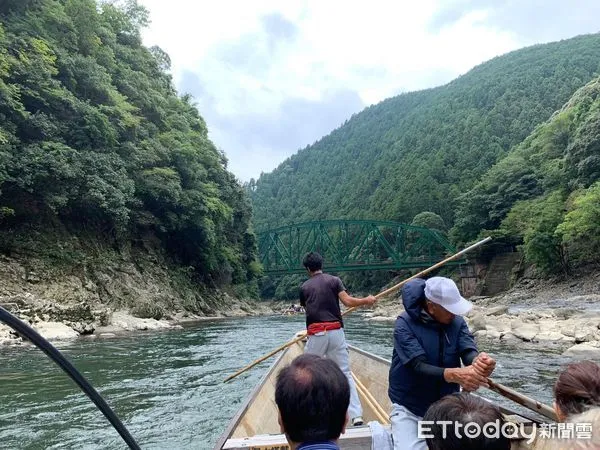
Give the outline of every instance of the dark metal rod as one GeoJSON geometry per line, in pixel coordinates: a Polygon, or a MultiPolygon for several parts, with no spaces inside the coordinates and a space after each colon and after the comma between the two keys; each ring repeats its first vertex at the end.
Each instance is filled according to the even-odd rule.
{"type": "Polygon", "coordinates": [[[14,330],[20,335],[30,341],[41,350],[63,370],[67,373],[70,377],[100,410],[111,424],[117,431],[130,448],[134,450],[140,450],[139,446],[124,425],[103,398],[85,378],[62,354],[62,353],[31,327],[27,324],[0,306],[0,321],[3,322],[14,330]]]}

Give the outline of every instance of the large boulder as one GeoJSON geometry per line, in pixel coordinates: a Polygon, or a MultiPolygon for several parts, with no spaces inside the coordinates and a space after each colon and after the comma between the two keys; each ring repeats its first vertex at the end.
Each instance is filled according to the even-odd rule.
{"type": "Polygon", "coordinates": [[[562,355],[567,356],[577,359],[583,359],[600,360],[600,341],[592,341],[594,342],[589,342],[577,344],[567,349],[562,355]]]}
{"type": "Polygon", "coordinates": [[[478,313],[480,314],[473,315],[469,320],[469,326],[470,330],[474,333],[481,330],[486,330],[486,327],[487,319],[484,314],[478,313]]]}
{"type": "Polygon", "coordinates": [[[586,342],[593,341],[595,337],[595,330],[591,328],[583,327],[582,327],[575,330],[574,339],[577,344],[586,342]]]}
{"type": "Polygon", "coordinates": [[[46,322],[42,321],[33,325],[37,332],[41,335],[48,340],[65,340],[77,338],[80,334],[72,328],[62,323],[58,322],[46,322]]]}
{"type": "Polygon", "coordinates": [[[505,343],[510,344],[516,344],[522,341],[521,340],[520,338],[519,338],[511,332],[507,332],[507,333],[502,334],[500,340],[505,343]]]}
{"type": "Polygon", "coordinates": [[[485,314],[489,316],[497,316],[505,314],[509,313],[508,312],[508,306],[506,305],[499,305],[501,306],[492,307],[485,310],[485,314]]]}
{"type": "Polygon", "coordinates": [[[94,333],[95,329],[95,325],[91,323],[87,323],[77,322],[75,323],[70,323],[69,326],[79,333],[81,335],[90,335],[94,333]]]}
{"type": "Polygon", "coordinates": [[[511,325],[511,332],[518,338],[524,341],[533,341],[535,337],[540,331],[539,325],[536,323],[526,323],[515,321],[511,325]]]}
{"type": "Polygon", "coordinates": [[[498,340],[502,337],[503,333],[499,331],[491,329],[486,331],[488,340],[489,339],[498,339],[498,340]]]}
{"type": "Polygon", "coordinates": [[[572,338],[568,338],[558,331],[544,331],[539,333],[535,336],[535,340],[541,342],[559,342],[571,340],[573,342],[572,338]]]}
{"type": "Polygon", "coordinates": [[[142,318],[134,317],[124,311],[119,311],[114,313],[113,312],[111,325],[126,331],[141,330],[141,331],[146,330],[166,329],[174,327],[173,325],[165,321],[148,318],[142,318]]]}
{"type": "Polygon", "coordinates": [[[511,324],[509,320],[504,316],[499,316],[501,317],[491,319],[487,322],[485,327],[488,332],[498,332],[502,334],[511,330],[511,324]]]}
{"type": "Polygon", "coordinates": [[[563,335],[570,337],[575,338],[576,331],[578,326],[574,320],[569,319],[569,320],[563,322],[560,327],[560,330],[563,335]]]}
{"type": "Polygon", "coordinates": [[[558,319],[565,320],[571,318],[573,315],[577,313],[577,310],[573,308],[562,308],[554,310],[554,312],[558,319]]]}
{"type": "Polygon", "coordinates": [[[1,323],[0,324],[0,345],[9,344],[14,344],[20,341],[11,328],[1,323]]]}

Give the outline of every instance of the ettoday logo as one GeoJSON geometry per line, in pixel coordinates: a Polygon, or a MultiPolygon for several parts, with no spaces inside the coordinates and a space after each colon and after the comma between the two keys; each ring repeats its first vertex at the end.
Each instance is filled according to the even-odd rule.
{"type": "Polygon", "coordinates": [[[544,439],[592,439],[592,423],[559,423],[534,425],[519,424],[508,422],[502,423],[498,420],[481,425],[474,422],[463,423],[452,421],[426,421],[420,420],[418,424],[418,437],[421,439],[434,438],[433,430],[441,429],[441,438],[446,439],[452,432],[458,439],[467,438],[473,439],[483,436],[490,439],[505,437],[509,439],[525,439],[529,445],[538,437],[544,439]]]}

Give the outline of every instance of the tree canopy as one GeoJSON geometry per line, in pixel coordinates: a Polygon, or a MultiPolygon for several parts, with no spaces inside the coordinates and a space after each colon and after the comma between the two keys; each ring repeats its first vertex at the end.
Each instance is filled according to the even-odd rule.
{"type": "Polygon", "coordinates": [[[256,261],[255,237],[251,229],[251,207],[243,189],[227,168],[226,157],[210,141],[206,124],[187,95],[179,96],[172,85],[169,56],[157,47],[147,48],[142,45],[140,31],[148,22],[148,12],[134,0],[98,3],[92,0],[4,0],[0,5],[0,229],[14,229],[25,224],[37,223],[41,229],[58,221],[73,231],[93,230],[120,244],[145,242],[154,237],[180,263],[192,267],[205,281],[242,283],[255,277],[260,268],[256,261]]]}
{"type": "Polygon", "coordinates": [[[600,234],[600,78],[596,78],[576,92],[570,100],[546,122],[537,127],[535,131],[488,171],[472,189],[459,198],[459,218],[452,232],[458,239],[467,240],[486,230],[493,230],[501,237],[523,243],[527,259],[547,272],[568,271],[572,264],[599,261],[600,234]]]}
{"type": "Polygon", "coordinates": [[[543,45],[537,45],[494,58],[444,86],[390,98],[355,115],[329,135],[287,159],[275,170],[251,181],[248,191],[253,201],[257,229],[308,220],[331,218],[372,218],[417,223],[447,231],[455,244],[463,244],[482,234],[491,233],[513,245],[522,243],[527,260],[546,272],[567,271],[574,262],[598,261],[600,216],[597,205],[600,195],[600,87],[600,33],[543,45]]]}
{"type": "MultiPolygon", "coordinates": [[[[530,134],[538,124],[546,120],[599,71],[600,49],[600,35],[594,34],[519,50],[484,63],[448,84],[437,88],[404,94],[388,99],[353,116],[338,129],[284,161],[277,169],[252,182],[250,191],[253,200],[256,230],[303,221],[330,218],[366,218],[393,220],[409,223],[415,215],[427,211],[438,214],[449,228],[463,219],[457,209],[460,195],[470,190],[490,168],[530,134]]],[[[524,169],[517,164],[511,170],[519,171],[524,169]]],[[[587,175],[595,169],[581,168],[587,175]]],[[[519,197],[517,191],[506,194],[519,197]]]]}

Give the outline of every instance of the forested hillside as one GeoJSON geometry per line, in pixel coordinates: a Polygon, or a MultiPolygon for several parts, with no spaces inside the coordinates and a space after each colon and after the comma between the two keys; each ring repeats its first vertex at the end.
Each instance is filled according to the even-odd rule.
{"type": "Polygon", "coordinates": [[[431,211],[440,215],[449,228],[458,222],[461,231],[454,236],[461,239],[477,234],[478,227],[491,225],[484,220],[470,219],[475,203],[482,214],[487,207],[473,199],[470,203],[460,196],[472,188],[491,167],[567,101],[573,93],[600,72],[600,34],[582,36],[555,43],[530,47],[496,58],[479,66],[445,86],[401,95],[384,101],[355,115],[335,131],[286,160],[276,170],[250,182],[249,187],[253,200],[256,230],[306,220],[329,218],[377,218],[410,223],[417,213],[431,211]]]}
{"type": "Polygon", "coordinates": [[[518,243],[522,242],[528,260],[547,272],[568,271],[573,265],[600,261],[600,78],[596,78],[575,93],[568,103],[488,171],[472,189],[461,197],[454,234],[461,240],[471,239],[484,230],[492,230],[496,237],[518,243]]]}
{"type": "Polygon", "coordinates": [[[199,281],[215,286],[247,283],[260,269],[255,260],[255,238],[250,228],[251,206],[241,186],[227,169],[225,156],[210,142],[206,125],[189,96],[178,97],[169,74],[170,57],[158,48],[144,48],[139,33],[148,20],[147,11],[132,0],[117,2],[96,2],[92,0],[3,0],[0,6],[0,251],[6,255],[49,257],[55,265],[71,263],[85,273],[88,250],[107,248],[124,258],[134,250],[161,252],[199,281]]]}

